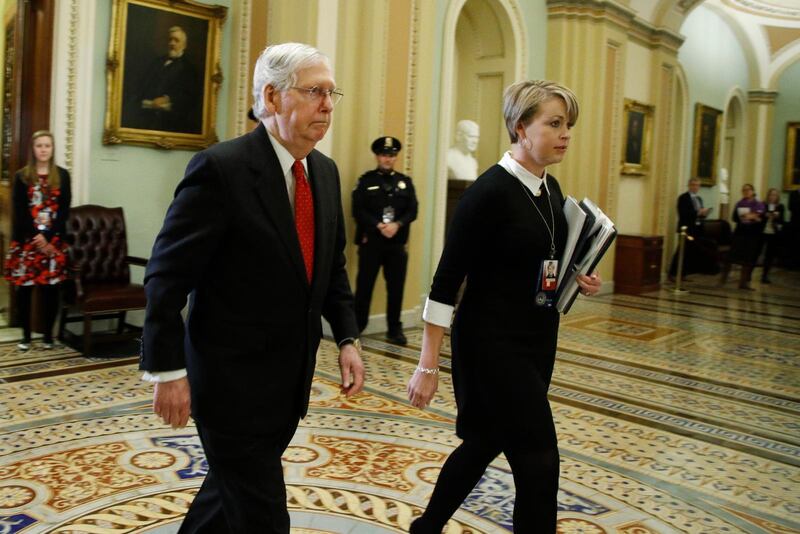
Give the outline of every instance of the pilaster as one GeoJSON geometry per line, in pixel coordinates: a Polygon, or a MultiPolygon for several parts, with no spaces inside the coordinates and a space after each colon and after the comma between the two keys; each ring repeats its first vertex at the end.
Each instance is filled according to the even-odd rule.
{"type": "MultiPolygon", "coordinates": [[[[614,221],[623,218],[635,227],[624,231],[664,235],[668,233],[675,191],[674,178],[679,171],[680,158],[676,158],[681,140],[681,110],[676,109],[676,86],[677,52],[683,38],[668,28],[655,27],[638,18],[633,10],[616,2],[601,0],[548,0],[548,50],[547,77],[571,88],[577,94],[581,108],[581,114],[570,145],[570,155],[552,171],[568,194],[591,197],[614,221]],[[648,171],[643,175],[621,176],[624,130],[624,98],[634,98],[654,107],[648,171]],[[627,94],[624,81],[629,77],[647,77],[650,82],[638,95],[627,94]],[[641,217],[624,217],[631,209],[640,210],[641,217]],[[626,72],[638,59],[641,72],[626,72]]],[[[613,257],[601,265],[601,273],[607,280],[612,276],[613,257]]]]}
{"type": "MultiPolygon", "coordinates": [[[[749,176],[744,181],[750,181],[754,186],[759,197],[763,198],[768,187],[769,171],[769,161],[768,156],[771,152],[772,135],[775,105],[778,92],[769,90],[750,90],[748,94],[747,110],[749,126],[747,130],[748,141],[747,162],[745,167],[749,172],[749,176]]],[[[735,190],[732,198],[737,198],[735,190]]]]}

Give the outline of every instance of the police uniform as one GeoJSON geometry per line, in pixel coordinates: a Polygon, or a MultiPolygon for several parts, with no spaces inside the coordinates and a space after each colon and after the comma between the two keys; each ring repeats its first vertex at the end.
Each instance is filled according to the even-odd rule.
{"type": "MultiPolygon", "coordinates": [[[[359,266],[356,284],[355,309],[359,328],[363,331],[368,321],[371,297],[378,271],[383,267],[387,290],[387,323],[389,340],[405,344],[400,317],[407,264],[406,244],[408,240],[410,223],[416,219],[418,206],[413,184],[410,177],[395,171],[386,172],[378,168],[362,174],[352,194],[352,211],[357,224],[355,242],[359,248],[359,266]],[[376,226],[380,223],[397,222],[401,226],[392,238],[385,238],[376,226]]],[[[401,148],[400,141],[392,137],[381,137],[372,142],[372,151],[376,154],[397,154],[401,148]]]]}

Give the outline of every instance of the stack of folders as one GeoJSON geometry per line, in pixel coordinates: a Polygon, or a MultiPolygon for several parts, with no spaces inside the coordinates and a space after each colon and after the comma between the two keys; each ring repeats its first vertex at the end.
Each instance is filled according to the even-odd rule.
{"type": "Polygon", "coordinates": [[[579,274],[589,275],[595,268],[618,234],[612,220],[607,216],[589,199],[585,197],[579,204],[573,197],[568,196],[565,203],[564,210],[569,229],[567,241],[561,263],[562,268],[559,274],[556,298],[556,306],[559,313],[567,314],[579,291],[579,287],[576,279],[579,274]]]}

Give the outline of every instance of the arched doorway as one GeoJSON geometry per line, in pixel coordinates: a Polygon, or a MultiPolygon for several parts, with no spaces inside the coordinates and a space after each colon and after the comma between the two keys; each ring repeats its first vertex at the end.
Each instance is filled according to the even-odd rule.
{"type": "Polygon", "coordinates": [[[497,0],[468,0],[464,5],[457,21],[454,72],[455,80],[452,103],[454,111],[449,127],[452,137],[457,121],[465,119],[475,121],[481,126],[481,136],[476,155],[479,169],[484,169],[497,161],[498,155],[507,144],[507,136],[502,121],[502,92],[514,79],[514,44],[507,15],[501,9],[497,0]]]}
{"type": "Polygon", "coordinates": [[[443,126],[439,132],[435,215],[432,253],[433,271],[443,245],[447,207],[447,180],[446,151],[454,142],[455,125],[459,120],[466,119],[477,122],[481,129],[481,137],[475,156],[478,160],[478,168],[482,170],[497,161],[508,142],[502,122],[502,91],[514,80],[523,78],[526,70],[527,45],[521,13],[516,0],[453,0],[446,15],[443,37],[442,88],[439,124],[443,126]]]}
{"type": "Polygon", "coordinates": [[[744,176],[744,145],[745,141],[744,132],[744,123],[745,117],[743,100],[744,96],[737,90],[729,97],[724,116],[724,138],[721,157],[722,167],[727,170],[728,178],[727,186],[729,191],[728,200],[720,182],[720,210],[719,217],[727,220],[730,215],[729,206],[739,198],[738,193],[743,184],[752,180],[744,176]]]}

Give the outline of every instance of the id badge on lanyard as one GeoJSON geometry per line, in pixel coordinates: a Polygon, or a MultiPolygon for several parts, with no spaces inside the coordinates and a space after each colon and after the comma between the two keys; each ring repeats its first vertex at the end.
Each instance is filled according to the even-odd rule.
{"type": "Polygon", "coordinates": [[[547,307],[552,307],[555,303],[555,299],[558,283],[558,275],[559,261],[554,259],[544,259],[540,264],[538,272],[536,287],[536,294],[535,301],[538,306],[547,307]]]}

